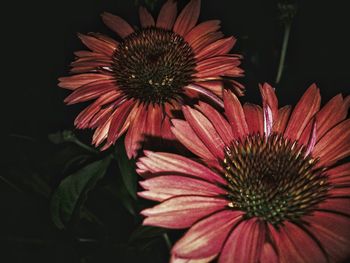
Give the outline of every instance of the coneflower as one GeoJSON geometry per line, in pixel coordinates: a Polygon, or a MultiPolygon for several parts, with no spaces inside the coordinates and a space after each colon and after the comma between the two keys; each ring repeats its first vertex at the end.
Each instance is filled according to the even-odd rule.
{"type": "Polygon", "coordinates": [[[337,95],[320,109],[321,98],[317,87],[313,85],[307,90],[292,112],[290,105],[278,109],[278,102],[274,90],[267,83],[261,87],[263,107],[252,104],[241,104],[233,93],[226,91],[224,95],[225,114],[200,101],[196,109],[185,106],[183,109],[185,120],[173,120],[173,131],[179,141],[200,158],[196,161],[176,154],[145,151],[145,156],[138,160],[138,172],[148,179],[141,182],[145,191],[138,193],[142,197],[162,203],[141,212],[146,217],[143,224],[176,229],[189,228],[188,232],[172,248],[172,262],[208,262],[215,259],[219,262],[236,263],[258,262],[263,263],[283,262],[287,263],[310,262],[343,262],[350,254],[350,162],[338,162],[350,155],[350,119],[347,119],[350,98],[343,99],[342,95],[337,95]]]}
{"type": "Polygon", "coordinates": [[[222,96],[222,86],[226,85],[234,90],[238,95],[242,95],[243,87],[232,78],[242,76],[242,70],[238,67],[240,63],[240,55],[227,54],[234,45],[236,40],[232,37],[225,38],[220,31],[220,21],[214,20],[203,22],[197,25],[200,9],[201,0],[191,0],[177,17],[177,1],[168,0],[163,6],[156,21],[146,9],[141,7],[139,11],[141,29],[135,29],[120,17],[107,13],[102,14],[103,22],[120,37],[118,41],[104,35],[98,34],[79,35],[80,39],[91,51],[76,51],[77,59],[72,63],[71,76],[59,78],[59,86],[74,91],[64,100],[68,104],[73,104],[93,100],[92,104],[80,113],[74,122],[77,128],[89,128],[96,129],[93,138],[93,144],[98,146],[103,144],[102,149],[110,147],[126,131],[125,146],[129,157],[135,157],[142,144],[145,136],[162,138],[169,141],[174,138],[170,130],[170,119],[173,115],[174,111],[179,110],[188,98],[206,96],[217,101],[216,95],[222,96]]]}

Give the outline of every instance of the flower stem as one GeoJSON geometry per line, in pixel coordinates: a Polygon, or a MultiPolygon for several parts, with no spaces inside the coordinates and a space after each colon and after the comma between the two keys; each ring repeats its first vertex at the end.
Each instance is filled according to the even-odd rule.
{"type": "Polygon", "coordinates": [[[291,22],[286,22],[288,23],[285,23],[284,31],[284,35],[283,40],[282,47],[279,64],[277,75],[275,82],[277,84],[280,82],[283,72],[285,61],[286,53],[288,45],[289,38],[291,27],[291,22]]]}
{"type": "Polygon", "coordinates": [[[167,247],[169,251],[171,251],[172,245],[172,244],[167,233],[164,233],[163,236],[164,239],[167,247]]]}

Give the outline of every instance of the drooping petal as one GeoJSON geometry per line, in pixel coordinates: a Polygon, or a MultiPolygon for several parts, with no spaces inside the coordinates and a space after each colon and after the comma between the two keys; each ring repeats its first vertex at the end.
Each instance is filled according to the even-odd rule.
{"type": "Polygon", "coordinates": [[[147,115],[146,135],[148,136],[155,137],[160,137],[161,135],[161,125],[164,115],[163,117],[163,112],[161,106],[157,104],[153,105],[149,105],[146,111],[147,111],[148,114],[147,115]]]}
{"type": "Polygon", "coordinates": [[[106,122],[102,125],[98,127],[95,131],[93,135],[92,142],[96,147],[98,146],[107,138],[110,125],[111,124],[112,116],[110,116],[106,122]]]}
{"type": "Polygon", "coordinates": [[[245,220],[235,227],[226,241],[219,258],[219,263],[229,263],[233,262],[238,263],[254,262],[258,263],[262,250],[265,239],[265,227],[262,222],[256,219],[245,220]]]}
{"type": "Polygon", "coordinates": [[[124,38],[134,32],[134,30],[125,20],[118,16],[106,12],[102,14],[102,19],[103,21],[107,26],[121,37],[124,38]]]}
{"type": "Polygon", "coordinates": [[[347,157],[350,153],[350,119],[347,119],[336,126],[332,129],[328,131],[316,145],[313,152],[313,156],[321,158],[317,165],[318,167],[323,166],[329,166],[337,161],[347,157]]]}
{"type": "Polygon", "coordinates": [[[124,142],[126,151],[129,159],[136,156],[137,152],[137,150],[141,147],[141,143],[145,134],[146,127],[147,107],[144,105],[139,105],[138,108],[137,112],[135,113],[135,117],[131,124],[130,123],[129,129],[125,137],[125,141],[124,142]]]}
{"type": "Polygon", "coordinates": [[[154,173],[166,172],[169,174],[177,174],[190,176],[198,178],[209,181],[209,182],[226,184],[226,182],[221,176],[203,165],[188,158],[175,154],[168,153],[156,152],[145,151],[146,157],[139,158],[137,165],[140,169],[139,164],[144,164],[147,166],[147,170],[154,173]]]}
{"type": "Polygon", "coordinates": [[[199,50],[195,57],[199,61],[203,60],[204,59],[216,56],[218,56],[226,54],[232,49],[236,42],[236,39],[232,36],[230,37],[218,40],[201,50],[199,50]]]}
{"type": "Polygon", "coordinates": [[[185,36],[196,24],[198,20],[200,12],[201,0],[191,0],[185,7],[181,12],[176,20],[173,30],[177,33],[182,36],[185,36]]]}
{"type": "Polygon", "coordinates": [[[217,254],[215,254],[211,256],[205,258],[195,259],[187,259],[178,257],[174,254],[171,256],[170,263],[207,263],[212,262],[212,260],[216,258],[217,254]]]}
{"type": "Polygon", "coordinates": [[[157,21],[156,27],[159,28],[163,28],[168,30],[172,29],[173,26],[175,22],[177,14],[177,2],[173,0],[168,0],[162,7],[158,16],[157,21]]]}
{"type": "Polygon", "coordinates": [[[314,262],[323,263],[327,263],[327,258],[322,249],[312,236],[304,230],[295,224],[288,221],[285,221],[282,227],[280,227],[278,231],[273,226],[269,225],[269,229],[273,240],[275,242],[279,257],[281,263],[287,263],[291,262],[296,263],[302,263],[309,262],[310,258],[314,262]]]}
{"type": "Polygon", "coordinates": [[[225,114],[227,117],[230,123],[235,138],[243,138],[250,133],[249,132],[249,131],[242,106],[238,99],[232,92],[228,91],[224,91],[224,96],[225,114]]]}
{"type": "MultiPolygon", "coordinates": [[[[169,175],[165,176],[159,176],[140,182],[141,185],[144,189],[149,191],[163,194],[167,199],[171,197],[182,195],[191,195],[194,193],[199,196],[217,196],[226,194],[224,190],[216,185],[205,181],[183,176],[169,175]]],[[[165,199],[157,200],[158,201],[162,201],[165,199]]]]}
{"type": "Polygon", "coordinates": [[[220,21],[218,20],[210,20],[201,23],[194,27],[184,38],[190,45],[203,36],[216,31],[219,29],[220,29],[220,21]]]}
{"type": "MultiPolygon", "coordinates": [[[[339,215],[332,213],[318,211],[314,212],[312,216],[307,216],[303,219],[308,223],[306,226],[314,236],[318,239],[322,246],[326,251],[330,258],[330,262],[342,262],[350,256],[349,250],[350,244],[350,230],[349,226],[350,222],[349,217],[339,215]]],[[[304,247],[307,248],[308,246],[304,247]]]]}
{"type": "Polygon", "coordinates": [[[264,126],[263,120],[263,116],[261,107],[257,105],[248,103],[245,103],[243,106],[244,113],[249,130],[249,134],[254,134],[259,133],[261,136],[263,133],[263,124],[264,126]]]}
{"type": "Polygon", "coordinates": [[[217,56],[203,60],[198,63],[197,64],[196,68],[197,74],[196,72],[195,77],[200,78],[206,78],[225,75],[226,72],[232,69],[235,69],[240,63],[240,62],[239,58],[235,57],[223,56],[217,56]]]}
{"type": "Polygon", "coordinates": [[[134,101],[132,100],[128,100],[125,102],[115,110],[112,116],[111,124],[109,128],[108,134],[107,143],[110,144],[114,143],[119,137],[121,135],[122,129],[128,116],[134,105],[134,101]]]}
{"type": "Polygon", "coordinates": [[[104,41],[101,40],[95,37],[81,34],[78,34],[78,36],[85,45],[90,49],[95,52],[104,54],[110,57],[110,55],[111,57],[116,49],[116,46],[108,42],[104,41]]]}
{"type": "Polygon", "coordinates": [[[74,90],[80,87],[89,83],[97,81],[102,80],[112,79],[112,76],[107,75],[103,74],[88,73],[86,74],[81,74],[64,77],[59,78],[59,82],[58,86],[62,88],[71,89],[69,90],[74,90]]]}
{"type": "Polygon", "coordinates": [[[173,119],[172,121],[173,127],[171,127],[171,129],[173,133],[180,142],[188,149],[195,154],[203,159],[208,160],[212,160],[216,158],[199,138],[188,123],[188,122],[181,120],[173,119]]]}
{"type": "Polygon", "coordinates": [[[139,9],[139,17],[141,25],[144,28],[151,27],[155,25],[155,22],[153,17],[152,16],[145,7],[141,6],[139,9]]]}
{"type": "Polygon", "coordinates": [[[223,33],[219,31],[214,31],[216,32],[211,32],[207,34],[203,35],[199,38],[192,42],[191,47],[195,54],[198,54],[199,52],[207,47],[213,43],[223,38],[224,36],[224,34],[223,33]]]}
{"type": "Polygon", "coordinates": [[[230,232],[233,227],[242,220],[242,212],[238,211],[228,210],[224,210],[208,217],[208,218],[202,220],[197,223],[177,242],[173,248],[172,253],[180,257],[185,258],[197,259],[213,255],[219,253],[226,238],[230,232]]]}
{"type": "Polygon", "coordinates": [[[259,262],[262,263],[278,263],[279,261],[278,256],[275,250],[270,243],[265,243],[263,246],[260,257],[259,262]]]}
{"type": "Polygon", "coordinates": [[[347,181],[350,185],[350,162],[343,164],[335,167],[326,171],[326,173],[328,176],[328,180],[333,184],[338,184],[347,183],[347,181]]]}
{"type": "Polygon", "coordinates": [[[227,200],[220,198],[197,196],[182,196],[178,197],[175,197],[165,201],[154,207],[146,209],[141,212],[141,214],[147,217],[143,220],[143,225],[150,225],[163,227],[175,229],[187,228],[200,219],[209,215],[216,211],[224,209],[228,204],[227,200]]]}
{"type": "MultiPolygon", "coordinates": [[[[316,210],[345,215],[343,216],[348,216],[350,221],[350,198],[346,198],[346,196],[343,197],[345,198],[338,197],[334,197],[331,191],[330,196],[331,197],[327,199],[318,204],[316,210]]],[[[350,189],[348,189],[348,197],[350,197],[350,189]]],[[[349,187],[346,188],[350,187],[348,184],[349,187]]]]}
{"type": "Polygon", "coordinates": [[[203,102],[199,102],[199,104],[197,108],[202,112],[213,125],[219,135],[226,145],[229,145],[234,137],[231,128],[229,124],[220,113],[211,106],[208,104],[203,102]]]}
{"type": "Polygon", "coordinates": [[[285,137],[290,139],[294,141],[294,140],[298,140],[302,133],[304,129],[312,118],[318,111],[320,107],[320,103],[321,99],[320,95],[319,90],[315,84],[312,84],[304,94],[296,106],[292,113],[285,132],[285,137]]]}
{"type": "Polygon", "coordinates": [[[187,106],[183,107],[183,111],[185,118],[190,125],[193,130],[198,136],[210,151],[213,155],[223,160],[224,154],[223,149],[224,143],[219,135],[213,126],[207,118],[203,114],[198,111],[187,106]]]}
{"type": "Polygon", "coordinates": [[[341,95],[342,94],[339,94],[333,98],[316,114],[317,124],[317,134],[318,140],[320,140],[326,132],[343,120],[346,118],[348,110],[341,95]]]}
{"type": "Polygon", "coordinates": [[[64,102],[68,104],[69,105],[94,99],[117,89],[117,87],[115,84],[114,80],[99,80],[101,81],[97,81],[86,84],[82,86],[78,89],[73,92],[67,97],[65,98],[64,102]]]}

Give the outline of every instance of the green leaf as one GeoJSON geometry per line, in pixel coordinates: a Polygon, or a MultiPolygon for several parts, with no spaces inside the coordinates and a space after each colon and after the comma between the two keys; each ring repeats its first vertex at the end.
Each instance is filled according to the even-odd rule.
{"type": "Polygon", "coordinates": [[[131,196],[133,198],[136,200],[137,198],[136,194],[137,190],[137,178],[135,162],[133,159],[129,160],[126,153],[123,141],[125,140],[121,139],[117,142],[116,149],[116,156],[119,168],[123,181],[128,192],[131,196]]]}
{"type": "Polygon", "coordinates": [[[111,160],[110,155],[104,159],[94,162],[84,167],[78,171],[65,178],[60,184],[53,195],[51,201],[51,213],[52,219],[54,223],[59,229],[63,229],[65,225],[71,221],[72,217],[75,212],[79,212],[82,205],[85,201],[87,197],[87,194],[105,174],[111,160]]]}

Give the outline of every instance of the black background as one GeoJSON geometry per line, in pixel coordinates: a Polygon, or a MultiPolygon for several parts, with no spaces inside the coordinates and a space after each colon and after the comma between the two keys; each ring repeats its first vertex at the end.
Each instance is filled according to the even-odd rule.
{"type": "MultiPolygon", "coordinates": [[[[57,87],[57,78],[68,73],[68,66],[73,58],[73,52],[84,48],[76,36],[77,32],[100,32],[115,36],[101,22],[100,15],[104,10],[121,16],[133,24],[138,24],[137,9],[133,0],[61,0],[57,1],[15,1],[2,8],[2,55],[3,73],[1,87],[2,108],[3,154],[2,163],[5,178],[10,176],[9,170],[15,165],[22,165],[23,159],[32,166],[40,167],[51,160],[56,148],[47,141],[47,134],[65,129],[73,129],[73,119],[84,105],[65,106],[62,101],[68,93],[57,87]]],[[[305,0],[298,2],[298,11],[293,22],[287,54],[285,70],[281,82],[275,85],[281,105],[295,104],[307,87],[314,82],[320,87],[323,103],[340,92],[348,96],[350,91],[349,40],[348,40],[350,20],[349,11],[344,1],[321,1],[305,0]]],[[[97,262],[132,262],[125,254],[117,254],[107,243],[92,249],[86,246],[82,248],[70,240],[71,234],[55,230],[49,218],[48,201],[40,197],[23,192],[17,192],[12,188],[0,181],[0,241],[6,253],[0,253],[1,262],[91,262],[80,260],[87,254],[97,262]]],[[[233,35],[239,39],[233,51],[244,55],[243,67],[246,72],[246,77],[240,80],[247,87],[245,101],[260,102],[257,83],[266,82],[273,84],[276,76],[283,33],[283,27],[278,18],[277,1],[250,0],[246,1],[226,0],[203,0],[200,20],[218,19],[222,20],[223,32],[227,35],[233,35]]],[[[126,239],[135,224],[119,204],[101,205],[102,216],[108,223],[125,226],[122,230],[112,226],[113,235],[120,235],[120,242],[126,239]],[[102,208],[109,209],[114,206],[118,209],[110,216],[102,208]]],[[[79,132],[82,140],[89,141],[90,132],[79,132]]],[[[156,15],[163,0],[159,0],[152,14],[156,15]]],[[[57,174],[50,165],[45,171],[49,174],[57,174]]],[[[187,2],[181,0],[178,5],[182,6],[187,2]]]]}

